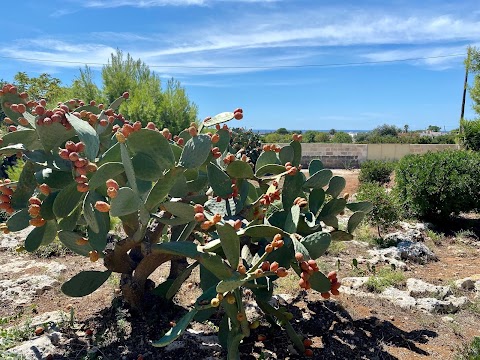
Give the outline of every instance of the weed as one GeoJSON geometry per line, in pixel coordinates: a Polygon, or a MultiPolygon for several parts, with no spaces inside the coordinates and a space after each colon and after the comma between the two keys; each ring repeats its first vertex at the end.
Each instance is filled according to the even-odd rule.
{"type": "Polygon", "coordinates": [[[390,268],[385,267],[380,269],[379,269],[377,273],[369,278],[365,285],[368,291],[380,293],[381,292],[388,287],[401,285],[405,283],[405,274],[401,271],[393,270],[390,268]]]}
{"type": "Polygon", "coordinates": [[[445,240],[445,235],[442,233],[437,233],[430,229],[427,229],[426,232],[427,237],[429,237],[436,246],[442,245],[442,244],[445,240]]]}
{"type": "Polygon", "coordinates": [[[456,360],[480,360],[480,337],[475,337],[470,344],[465,344],[463,349],[460,349],[459,352],[456,357],[456,360]]]}
{"type": "Polygon", "coordinates": [[[35,256],[36,257],[41,258],[62,257],[73,254],[71,250],[70,250],[66,247],[57,239],[54,240],[54,241],[47,245],[40,248],[31,254],[35,256]]]}
{"type": "Polygon", "coordinates": [[[337,242],[332,242],[330,246],[327,251],[329,255],[337,257],[343,252],[345,251],[347,247],[346,246],[344,242],[336,241],[337,242]]]}
{"type": "Polygon", "coordinates": [[[27,340],[31,338],[34,332],[34,328],[30,326],[30,321],[26,321],[24,325],[20,326],[16,326],[11,328],[5,329],[0,329],[0,350],[6,350],[17,345],[19,343],[27,340]]]}

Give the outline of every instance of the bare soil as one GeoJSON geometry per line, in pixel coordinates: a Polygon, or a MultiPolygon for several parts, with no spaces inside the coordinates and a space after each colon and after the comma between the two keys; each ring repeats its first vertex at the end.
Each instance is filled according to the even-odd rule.
{"type": "MultiPolygon", "coordinates": [[[[457,292],[471,298],[475,305],[452,315],[454,322],[442,321],[445,314],[428,314],[415,310],[403,310],[384,300],[355,297],[342,294],[335,298],[326,301],[314,292],[300,292],[295,277],[287,277],[280,283],[277,293],[287,293],[295,298],[287,307],[294,315],[293,327],[300,333],[313,339],[314,359],[453,359],[460,348],[480,334],[480,301],[467,293],[457,292]]],[[[224,359],[226,354],[217,347],[204,345],[188,336],[178,340],[182,344],[170,351],[150,346],[149,341],[159,339],[171,326],[171,322],[180,318],[200,292],[198,285],[198,273],[194,272],[175,298],[175,304],[156,302],[146,314],[133,314],[115,291],[118,286],[118,277],[112,276],[103,287],[85,298],[69,298],[62,294],[59,288],[48,291],[35,299],[34,306],[16,307],[11,304],[0,304],[0,318],[23,313],[3,326],[11,326],[39,313],[62,309],[71,304],[75,311],[75,324],[73,328],[66,325],[63,330],[69,339],[58,347],[52,359],[137,359],[140,353],[147,359],[224,359]],[[87,329],[93,330],[92,337],[85,334],[87,329]]],[[[411,265],[405,275],[437,284],[450,285],[455,280],[480,273],[480,241],[461,242],[446,231],[441,231],[446,234],[440,241],[429,240],[426,244],[438,255],[439,261],[421,265],[411,265]]],[[[240,345],[241,359],[299,359],[304,357],[292,353],[290,343],[284,331],[265,322],[240,345]],[[267,335],[264,342],[256,341],[259,334],[267,335]]],[[[341,259],[339,278],[352,275],[351,259],[365,255],[366,250],[360,247],[352,249],[341,249],[334,255],[322,258],[321,270],[335,270],[337,257],[341,259]]],[[[40,262],[53,260],[65,264],[68,269],[63,281],[83,270],[104,268],[101,263],[91,263],[77,255],[65,255],[51,259],[35,258],[40,262]]],[[[333,174],[344,176],[348,182],[345,191],[354,194],[358,186],[358,170],[335,170],[333,174]]],[[[213,336],[220,317],[216,314],[206,324],[194,323],[193,329],[213,336]]],[[[6,265],[12,257],[36,258],[32,255],[0,251],[0,264],[6,265]]],[[[153,280],[158,284],[168,272],[168,266],[164,266],[154,273],[153,280]]],[[[474,217],[469,220],[470,229],[477,231],[479,219],[474,217]]]]}

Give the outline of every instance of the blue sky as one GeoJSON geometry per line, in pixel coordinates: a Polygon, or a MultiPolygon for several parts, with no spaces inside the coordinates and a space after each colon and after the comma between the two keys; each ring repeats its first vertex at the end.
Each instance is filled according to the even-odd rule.
{"type": "MultiPolygon", "coordinates": [[[[24,0],[19,3],[9,1],[3,4],[2,35],[0,42],[0,77],[10,81],[16,72],[24,71],[33,76],[47,71],[67,84],[77,75],[82,63],[90,64],[100,84],[101,66],[117,48],[141,59],[163,78],[176,77],[185,86],[191,100],[198,104],[200,118],[242,106],[245,116],[241,126],[256,129],[275,129],[281,127],[292,129],[370,129],[385,123],[421,129],[431,124],[450,130],[457,127],[460,109],[464,74],[463,56],[448,56],[466,53],[466,45],[480,46],[480,8],[477,0],[447,1],[436,0],[410,1],[375,1],[233,0],[24,0]],[[412,59],[426,59],[396,62],[391,60],[412,59]],[[352,64],[345,67],[331,64],[352,64]]],[[[471,106],[467,103],[466,117],[474,117],[471,106]]]]}

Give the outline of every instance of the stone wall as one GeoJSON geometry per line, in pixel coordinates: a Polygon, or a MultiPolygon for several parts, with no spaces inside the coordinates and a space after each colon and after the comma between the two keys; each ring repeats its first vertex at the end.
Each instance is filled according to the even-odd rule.
{"type": "MultiPolygon", "coordinates": [[[[358,168],[363,161],[370,160],[399,160],[404,156],[408,154],[422,154],[431,151],[440,151],[448,149],[458,150],[460,146],[452,144],[342,144],[320,143],[302,143],[302,166],[306,168],[312,159],[320,159],[327,168],[358,168]]],[[[278,144],[284,146],[288,144],[278,144]]]]}

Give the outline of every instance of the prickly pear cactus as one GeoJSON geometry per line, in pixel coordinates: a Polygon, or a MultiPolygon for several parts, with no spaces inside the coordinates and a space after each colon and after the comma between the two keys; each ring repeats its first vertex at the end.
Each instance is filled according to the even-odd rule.
{"type": "Polygon", "coordinates": [[[291,273],[297,275],[299,288],[318,291],[326,298],[339,293],[340,284],[334,272],[326,275],[319,271],[316,260],[325,253],[331,242],[351,239],[354,230],[371,206],[367,202],[348,203],[346,196],[340,197],[345,185],[344,178],[335,176],[316,159],[310,163],[308,180],[300,167],[301,147],[298,135],[283,149],[273,145],[265,145],[254,166],[243,152],[229,153],[231,133],[225,122],[243,118],[243,109],[220,113],[173,136],[168,129],[158,130],[152,122],[145,127],[139,122],[131,123],[116,112],[120,104],[128,99],[128,92],[108,106],[90,104],[74,99],[49,109],[44,100],[30,101],[26,93],[18,94],[15,86],[7,85],[0,90],[0,101],[10,130],[2,140],[1,155],[8,156],[16,154],[24,159],[25,165],[19,181],[0,183],[0,206],[11,216],[1,227],[4,232],[23,230],[33,224],[33,229],[25,240],[24,248],[31,252],[57,238],[69,249],[94,261],[103,260],[106,271],[82,271],[62,285],[62,291],[69,296],[80,297],[91,293],[101,286],[113,272],[122,273],[121,287],[124,297],[133,307],[140,308],[148,292],[171,300],[195,267],[200,268],[202,294],[190,311],[152,346],[165,346],[179,337],[193,319],[206,319],[221,308],[220,342],[227,350],[229,359],[239,359],[238,344],[259,324],[245,314],[244,291],[249,290],[264,313],[277,320],[300,351],[311,354],[308,340],[304,341],[297,335],[290,324],[291,314],[270,305],[274,281],[291,273]],[[172,264],[187,258],[194,260],[181,268],[175,278],[153,287],[148,278],[158,266],[171,260],[172,264]],[[120,218],[124,231],[124,236],[110,232],[111,218],[120,218]],[[338,215],[346,209],[352,211],[346,229],[339,229],[338,215]]]}

